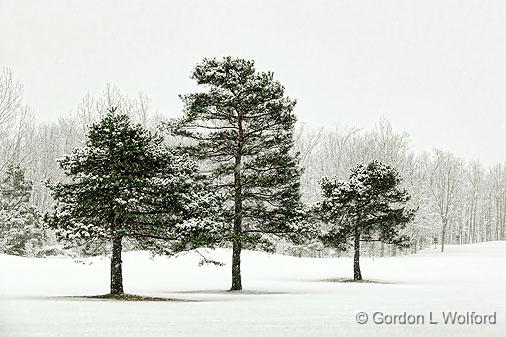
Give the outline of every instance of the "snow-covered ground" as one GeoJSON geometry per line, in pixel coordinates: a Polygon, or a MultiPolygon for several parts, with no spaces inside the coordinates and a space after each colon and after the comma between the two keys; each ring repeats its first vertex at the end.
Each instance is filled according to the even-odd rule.
{"type": "Polygon", "coordinates": [[[152,258],[145,252],[124,253],[124,284],[126,293],[172,298],[190,301],[150,302],[125,302],[67,297],[75,295],[94,295],[108,293],[109,261],[106,257],[85,259],[79,262],[64,258],[32,259],[0,255],[0,337],[63,336],[73,337],[90,336],[105,337],[196,336],[200,337],[283,336],[297,337],[344,336],[506,336],[506,242],[490,242],[472,245],[448,246],[444,255],[432,248],[415,255],[361,260],[363,277],[377,283],[348,283],[335,280],[351,277],[352,261],[348,258],[311,259],[290,257],[256,252],[243,252],[243,293],[228,293],[230,252],[226,250],[211,251],[209,255],[226,263],[224,267],[211,265],[199,266],[200,257],[194,253],[171,258],[161,257],[152,258]],[[440,312],[455,312],[496,313],[496,325],[444,325],[440,312]],[[387,314],[410,314],[423,316],[426,324],[410,325],[389,325],[372,323],[375,311],[387,314]],[[361,325],[355,321],[358,312],[368,313],[369,321],[361,325]],[[428,324],[430,311],[439,324],[428,324]]]}

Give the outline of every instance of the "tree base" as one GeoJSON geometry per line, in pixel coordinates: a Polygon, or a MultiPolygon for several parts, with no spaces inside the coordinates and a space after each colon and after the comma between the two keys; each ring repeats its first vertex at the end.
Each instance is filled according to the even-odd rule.
{"type": "Polygon", "coordinates": [[[392,284],[391,282],[380,280],[373,280],[369,279],[355,280],[352,278],[341,278],[337,278],[319,279],[314,281],[321,282],[326,282],[345,283],[367,283],[386,284],[392,284]]]}
{"type": "Polygon", "coordinates": [[[96,299],[110,300],[123,301],[188,301],[186,300],[174,299],[170,298],[158,297],[145,296],[129,294],[106,294],[102,295],[82,296],[73,296],[72,298],[96,299]]]}

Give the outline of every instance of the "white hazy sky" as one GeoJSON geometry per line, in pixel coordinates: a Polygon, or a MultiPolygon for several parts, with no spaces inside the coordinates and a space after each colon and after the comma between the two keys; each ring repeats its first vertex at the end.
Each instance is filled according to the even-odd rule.
{"type": "Polygon", "coordinates": [[[161,113],[176,117],[182,109],[177,94],[193,91],[194,85],[189,76],[194,65],[204,57],[236,56],[256,60],[257,70],[271,70],[286,87],[289,95],[299,101],[296,110],[299,120],[314,126],[341,126],[372,127],[382,115],[391,120],[395,129],[410,132],[415,149],[439,147],[469,159],[478,159],[486,165],[506,160],[506,1],[414,1],[342,0],[230,1],[160,1],[48,0],[42,1],[0,0],[0,67],[10,67],[25,86],[25,100],[35,111],[39,120],[55,120],[57,116],[74,109],[85,94],[99,95],[108,83],[115,84],[129,96],[143,90],[152,100],[152,105],[161,113]]]}

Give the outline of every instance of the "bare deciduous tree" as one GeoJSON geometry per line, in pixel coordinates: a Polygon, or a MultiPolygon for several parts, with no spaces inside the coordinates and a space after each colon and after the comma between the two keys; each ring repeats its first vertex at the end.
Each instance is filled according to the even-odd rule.
{"type": "Polygon", "coordinates": [[[432,195],[435,208],[440,217],[441,223],[441,251],[444,252],[444,246],[446,238],[447,229],[451,223],[452,217],[456,214],[457,210],[459,193],[461,189],[463,174],[462,168],[464,164],[462,160],[449,153],[435,149],[433,155],[432,161],[429,165],[429,184],[432,195]]]}
{"type": "Polygon", "coordinates": [[[3,133],[6,125],[13,120],[17,113],[22,107],[22,100],[23,88],[22,84],[16,81],[11,70],[6,68],[0,74],[0,129],[3,133]]]}

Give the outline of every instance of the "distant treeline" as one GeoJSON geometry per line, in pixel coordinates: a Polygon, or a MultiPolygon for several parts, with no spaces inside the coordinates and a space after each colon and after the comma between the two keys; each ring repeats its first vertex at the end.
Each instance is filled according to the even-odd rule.
{"type": "MultiPolygon", "coordinates": [[[[417,153],[413,151],[408,134],[394,130],[388,120],[380,119],[373,130],[362,130],[348,127],[324,128],[312,128],[298,122],[295,135],[295,150],[300,152],[300,163],[304,171],[301,178],[302,200],[308,204],[317,203],[320,193],[319,179],[335,175],[344,179],[349,176],[350,169],[358,164],[378,160],[397,169],[403,179],[402,184],[411,194],[410,206],[417,209],[416,218],[406,226],[406,232],[412,239],[412,251],[429,245],[460,244],[506,239],[506,166],[503,162],[488,168],[477,162],[464,160],[456,155],[437,149],[427,153],[417,153]]],[[[67,179],[55,160],[70,152],[73,148],[84,145],[88,125],[99,118],[109,106],[118,106],[135,121],[152,130],[156,130],[162,121],[169,117],[155,112],[148,97],[142,93],[132,98],[124,96],[116,87],[108,85],[103,94],[97,97],[86,94],[73,113],[62,113],[56,122],[39,122],[35,121],[36,109],[25,105],[23,99],[23,86],[15,80],[11,71],[7,69],[0,74],[0,171],[4,176],[12,165],[17,165],[25,171],[26,178],[31,181],[31,194],[30,203],[43,215],[53,203],[49,189],[43,183],[47,180],[58,181],[67,179]]],[[[295,246],[281,241],[276,248],[281,252],[301,255],[324,256],[332,252],[317,243],[295,246]]],[[[372,255],[395,254],[397,249],[380,243],[368,243],[364,250],[372,255]]],[[[177,141],[168,136],[165,142],[169,143],[177,141]]],[[[52,240],[49,232],[47,240],[52,240]]]]}

